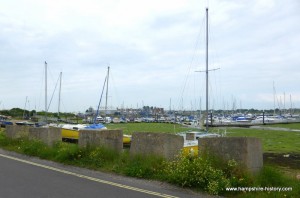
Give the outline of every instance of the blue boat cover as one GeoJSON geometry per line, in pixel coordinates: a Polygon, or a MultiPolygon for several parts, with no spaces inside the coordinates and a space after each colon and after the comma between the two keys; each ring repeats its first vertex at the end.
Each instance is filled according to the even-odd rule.
{"type": "Polygon", "coordinates": [[[104,125],[99,123],[100,124],[92,124],[85,127],[87,129],[99,129],[106,128],[104,125]]]}
{"type": "Polygon", "coordinates": [[[13,122],[7,121],[2,121],[2,124],[5,125],[13,125],[13,122]]]}

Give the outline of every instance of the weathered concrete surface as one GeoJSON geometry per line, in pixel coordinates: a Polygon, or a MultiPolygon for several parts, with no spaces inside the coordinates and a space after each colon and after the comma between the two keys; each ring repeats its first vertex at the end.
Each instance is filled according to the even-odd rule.
{"type": "Polygon", "coordinates": [[[15,139],[15,138],[28,137],[30,126],[13,125],[7,125],[5,129],[5,132],[7,137],[15,139]]]}
{"type": "Polygon", "coordinates": [[[132,136],[132,139],[130,149],[130,155],[140,154],[145,155],[159,155],[166,158],[167,159],[172,159],[181,152],[181,151],[183,147],[184,143],[183,137],[177,135],[171,134],[162,133],[144,132],[134,132],[132,136]]]}
{"type": "Polygon", "coordinates": [[[263,166],[263,158],[262,145],[260,139],[256,138],[248,137],[216,137],[212,138],[198,138],[199,151],[199,155],[203,154],[203,153],[207,154],[211,154],[215,156],[219,157],[224,160],[231,160],[233,159],[246,168],[251,172],[254,173],[258,172],[263,166]]]}
{"type": "Polygon", "coordinates": [[[42,127],[34,128],[34,127],[29,129],[29,139],[35,139],[40,140],[46,144],[50,146],[54,144],[54,143],[62,140],[61,131],[61,129],[59,128],[54,128],[42,127]]]}
{"type": "Polygon", "coordinates": [[[113,149],[121,152],[123,148],[123,131],[121,130],[80,130],[79,132],[79,136],[78,143],[80,147],[85,147],[89,145],[92,146],[101,146],[113,149]]]}

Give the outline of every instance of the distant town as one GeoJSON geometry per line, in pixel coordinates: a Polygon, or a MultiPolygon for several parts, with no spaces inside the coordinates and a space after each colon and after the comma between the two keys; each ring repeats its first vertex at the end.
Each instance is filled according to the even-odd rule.
{"type": "MultiPolygon", "coordinates": [[[[38,112],[34,110],[31,111],[18,108],[13,108],[9,110],[0,110],[0,120],[14,119],[19,120],[26,120],[34,122],[38,122],[42,120],[46,117],[48,122],[57,122],[57,121],[69,123],[91,123],[95,122],[100,123],[111,123],[140,122],[158,122],[181,123],[193,124],[194,123],[205,122],[206,111],[196,110],[197,111],[187,110],[166,110],[162,108],[151,106],[145,106],[141,108],[108,109],[100,108],[98,111],[91,107],[86,109],[84,113],[49,112],[42,111],[38,112]]],[[[208,110],[208,122],[216,124],[220,123],[223,124],[236,122],[241,123],[283,122],[290,121],[299,121],[300,109],[271,109],[267,110],[247,109],[237,109],[233,110],[208,110]]]]}

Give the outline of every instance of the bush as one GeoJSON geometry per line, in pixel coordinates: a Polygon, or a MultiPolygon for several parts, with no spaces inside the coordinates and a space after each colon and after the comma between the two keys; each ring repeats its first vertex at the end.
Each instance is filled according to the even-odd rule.
{"type": "Polygon", "coordinates": [[[225,174],[222,170],[214,168],[209,160],[204,158],[196,157],[184,156],[180,155],[176,160],[170,162],[166,162],[165,168],[162,173],[165,174],[165,179],[172,183],[181,185],[183,187],[190,187],[199,189],[204,190],[212,194],[219,194],[226,189],[225,188],[230,186],[230,180],[226,178],[225,174]]]}

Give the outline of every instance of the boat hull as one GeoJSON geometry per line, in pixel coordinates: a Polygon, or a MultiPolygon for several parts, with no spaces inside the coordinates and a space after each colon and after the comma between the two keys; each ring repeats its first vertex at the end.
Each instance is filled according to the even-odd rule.
{"type": "MultiPolygon", "coordinates": [[[[79,138],[79,131],[74,129],[66,129],[62,128],[61,130],[62,138],[65,139],[78,140],[79,138]]],[[[126,145],[130,145],[131,141],[131,136],[129,135],[123,135],[123,144],[126,145]]]]}
{"type": "Polygon", "coordinates": [[[62,128],[61,131],[63,140],[64,139],[77,139],[78,141],[79,137],[79,132],[78,130],[66,129],[62,128]]]}

